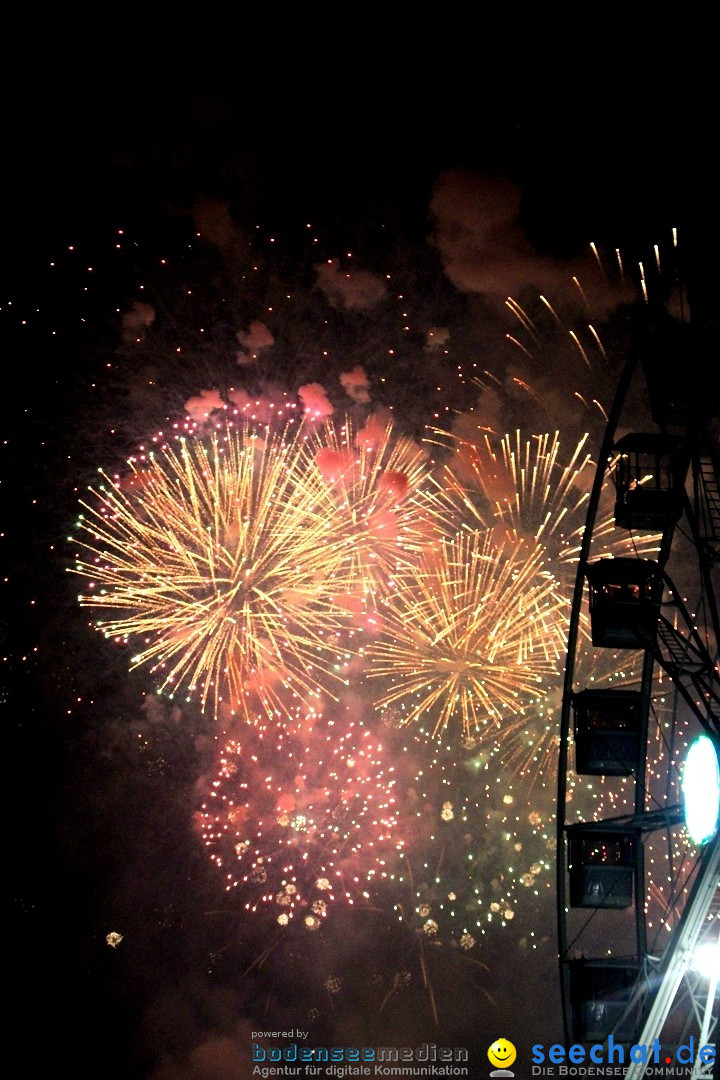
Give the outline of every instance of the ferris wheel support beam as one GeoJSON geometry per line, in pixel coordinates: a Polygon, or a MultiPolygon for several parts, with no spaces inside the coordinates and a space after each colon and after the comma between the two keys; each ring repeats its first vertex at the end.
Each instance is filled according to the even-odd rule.
{"type": "Polygon", "coordinates": [[[657,662],[667,673],[676,685],[688,705],[708,734],[720,734],[720,688],[712,660],[702,644],[696,645],[691,638],[683,636],[667,618],[661,615],[658,621],[657,637],[647,644],[657,662]]]}
{"type": "MultiPolygon", "coordinates": [[[[655,1039],[659,1038],[681,982],[690,964],[700,931],[706,919],[716,892],[720,884],[720,832],[705,850],[704,857],[688,903],[685,908],[676,934],[666,954],[658,976],[659,982],[643,1031],[637,1041],[639,1045],[650,1046],[655,1039]]],[[[642,1080],[648,1063],[634,1062],[629,1065],[624,1080],[642,1080]]],[[[709,1030],[714,994],[708,996],[702,1030],[709,1030]]]]}
{"type": "MultiPolygon", "coordinates": [[[[698,1041],[698,1050],[707,1043],[714,1021],[717,1027],[717,1017],[713,1018],[712,1011],[714,999],[717,992],[719,974],[716,970],[708,981],[708,986],[704,1014],[698,1041]]],[[[702,1068],[702,1064],[698,1056],[695,1061],[690,1080],[700,1080],[706,1070],[702,1068]]],[[[717,1039],[715,1042],[717,1054],[717,1039]]]]}
{"type": "MultiPolygon", "coordinates": [[[[558,775],[556,837],[557,858],[556,877],[558,921],[558,950],[559,972],[565,1034],[567,1043],[573,1040],[570,1025],[571,1008],[569,978],[567,968],[568,943],[565,916],[567,897],[565,848],[566,840],[565,814],[566,810],[568,750],[573,693],[573,677],[585,580],[584,575],[590,549],[592,533],[597,515],[604,478],[604,468],[597,468],[588,505],[588,512],[580,550],[575,584],[569,619],[568,636],[561,715],[561,734],[558,759],[558,775]]],[[[635,351],[631,351],[622,370],[610,412],[600,452],[600,462],[606,462],[610,455],[625,399],[638,361],[635,351]]],[[[652,664],[646,652],[643,679],[643,686],[652,664]]]]}

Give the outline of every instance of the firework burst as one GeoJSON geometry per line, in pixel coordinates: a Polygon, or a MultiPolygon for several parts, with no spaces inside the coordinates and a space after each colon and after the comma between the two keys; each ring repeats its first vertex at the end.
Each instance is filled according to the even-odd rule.
{"type": "MultiPolygon", "coordinates": [[[[447,485],[474,523],[494,530],[499,538],[515,543],[522,540],[544,545],[547,563],[558,578],[570,583],[569,568],[577,564],[585,526],[590,489],[596,470],[595,462],[586,450],[587,433],[565,454],[559,433],[534,435],[524,439],[519,430],[500,438],[484,432],[477,439],[451,435],[434,428],[431,437],[454,451],[451,465],[445,471],[447,485]]],[[[657,551],[659,535],[644,533],[634,536],[616,527],[613,515],[614,487],[606,482],[604,489],[603,512],[595,526],[593,537],[596,555],[652,557],[657,551]]]]}
{"type": "Polygon", "coordinates": [[[105,478],[79,522],[79,545],[84,551],[74,569],[91,582],[79,602],[102,611],[96,625],[108,638],[141,641],[132,666],[149,664],[164,691],[198,691],[203,708],[210,703],[216,715],[221,702],[249,716],[252,705],[285,710],[318,697],[318,687],[331,688],[342,676],[343,659],[336,643],[341,620],[332,596],[345,553],[341,537],[333,527],[334,502],[304,437],[277,435],[245,425],[204,438],[180,439],[177,446],[165,445],[124,481],[105,478]]]}
{"type": "Polygon", "coordinates": [[[398,434],[391,423],[372,415],[360,429],[348,419],[338,426],[329,421],[317,432],[316,465],[330,487],[336,510],[336,525],[345,538],[346,555],[340,576],[347,593],[369,603],[385,592],[398,567],[416,564],[419,554],[453,531],[455,509],[435,479],[427,449],[408,437],[398,434]]]}
{"type": "Polygon", "coordinates": [[[528,553],[523,545],[497,547],[488,533],[461,534],[421,557],[418,568],[397,575],[394,589],[381,606],[382,634],[368,649],[369,676],[388,680],[388,686],[378,698],[379,709],[398,704],[405,724],[415,721],[430,722],[436,736],[456,721],[466,736],[499,733],[507,717],[522,714],[528,702],[543,692],[543,679],[556,672],[564,646],[566,622],[565,601],[558,595],[554,578],[544,570],[541,549],[528,553]]]}
{"type": "Polygon", "coordinates": [[[371,886],[387,877],[388,859],[392,866],[403,846],[396,827],[394,767],[384,764],[383,746],[376,736],[359,722],[306,713],[291,721],[268,723],[261,719],[245,727],[240,737],[227,745],[221,757],[220,768],[198,815],[200,831],[212,858],[225,875],[226,891],[238,890],[248,911],[273,910],[280,926],[301,918],[307,929],[316,929],[335,901],[350,903],[369,898],[371,886]]]}
{"type": "MultiPolygon", "coordinates": [[[[542,554],[542,567],[553,574],[556,594],[564,603],[564,625],[560,637],[566,636],[575,577],[586,521],[589,493],[597,468],[586,448],[587,434],[565,451],[559,433],[523,437],[519,430],[500,438],[487,432],[461,433],[471,418],[465,417],[454,435],[433,428],[429,438],[434,444],[452,449],[452,457],[444,472],[445,484],[451,497],[456,500],[465,528],[487,528],[497,544],[509,544],[542,554]]],[[[515,774],[554,783],[558,754],[561,679],[565,648],[563,640],[554,673],[549,673],[544,692],[528,702],[521,715],[505,720],[499,745],[500,760],[515,774]]],[[[614,525],[614,485],[606,481],[602,493],[601,510],[593,532],[594,552],[600,557],[654,557],[661,537],[645,532],[636,535],[614,525]]],[[[577,663],[589,685],[629,685],[639,677],[639,657],[586,649],[591,637],[588,614],[582,609],[580,631],[583,645],[577,663]]]]}
{"type": "Polygon", "coordinates": [[[515,790],[512,777],[498,762],[496,753],[466,740],[462,748],[430,737],[419,727],[398,753],[399,788],[404,792],[398,808],[398,822],[407,841],[405,856],[393,878],[396,899],[393,906],[402,919],[428,944],[450,946],[470,955],[484,936],[496,929],[514,927],[519,938],[535,936],[528,928],[528,915],[541,903],[550,885],[551,854],[555,845],[550,801],[529,803],[524,785],[522,791],[515,790]]]}

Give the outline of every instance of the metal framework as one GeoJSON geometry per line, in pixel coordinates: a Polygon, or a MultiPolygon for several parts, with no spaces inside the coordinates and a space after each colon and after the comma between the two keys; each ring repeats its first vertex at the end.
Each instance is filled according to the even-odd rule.
{"type": "MultiPolygon", "coordinates": [[[[568,886],[571,838],[618,831],[635,836],[633,931],[625,917],[621,939],[630,969],[638,973],[606,1036],[613,1034],[616,1042],[651,1044],[656,1037],[671,1043],[686,1037],[691,1027],[703,1043],[712,1042],[718,1029],[717,977],[703,980],[691,970],[691,956],[699,940],[718,936],[720,898],[720,832],[702,848],[687,879],[679,883],[671,898],[675,909],[664,949],[649,948],[647,919],[653,871],[646,865],[645,844],[651,836],[665,837],[670,851],[672,830],[679,830],[683,819],[675,785],[668,776],[667,790],[676,794],[675,805],[654,806],[648,774],[650,711],[661,693],[674,699],[666,757],[678,771],[681,757],[680,714],[684,730],[708,733],[720,752],[720,700],[718,590],[720,563],[720,472],[717,399],[712,392],[699,393],[695,408],[691,396],[664,409],[653,400],[654,388],[635,351],[624,365],[608,420],[590,499],[571,608],[562,708],[558,774],[557,853],[558,952],[566,1041],[583,1042],[583,1032],[577,1030],[578,1003],[570,972],[576,953],[593,940],[589,929],[602,904],[579,920],[580,930],[571,930],[568,886]],[[639,630],[635,648],[643,653],[638,689],[642,707],[637,760],[632,771],[632,808],[603,820],[567,821],[568,780],[573,771],[572,714],[577,695],[576,662],[581,638],[581,617],[593,554],[593,535],[603,488],[617,461],[616,431],[630,422],[624,411],[630,388],[640,383],[652,405],[649,440],[668,436],[678,448],[675,479],[679,510],[662,522],[657,564],[664,588],[654,631],[639,630]],[[686,597],[690,589],[698,603],[691,608],[686,597]],[[627,956],[628,937],[634,942],[627,956]]],[[[639,1080],[648,1066],[632,1062],[625,1073],[629,1080],[639,1080]]],[[[606,915],[606,933],[612,936],[614,911],[606,915]]],[[[693,1076],[704,1075],[702,1063],[695,1061],[693,1076]]],[[[636,528],[650,528],[648,521],[636,528]]]]}

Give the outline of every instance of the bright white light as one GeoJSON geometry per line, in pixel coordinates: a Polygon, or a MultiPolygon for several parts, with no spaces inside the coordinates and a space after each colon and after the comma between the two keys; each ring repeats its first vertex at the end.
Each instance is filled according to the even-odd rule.
{"type": "Polygon", "coordinates": [[[717,829],[720,810],[720,771],[717,754],[712,741],[707,735],[701,735],[690,746],[685,763],[682,783],[685,806],[685,819],[688,832],[692,840],[698,844],[704,843],[714,835],[717,829]]]}
{"type": "Polygon", "coordinates": [[[708,941],[698,946],[693,955],[691,964],[695,971],[707,978],[717,978],[720,971],[720,941],[708,941]]]}

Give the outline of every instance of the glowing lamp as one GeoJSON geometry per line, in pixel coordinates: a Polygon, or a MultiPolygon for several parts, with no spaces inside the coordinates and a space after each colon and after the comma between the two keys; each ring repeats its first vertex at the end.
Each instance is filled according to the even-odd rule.
{"type": "Polygon", "coordinates": [[[706,941],[697,947],[691,959],[691,965],[693,969],[706,978],[717,978],[720,967],[720,940],[715,941],[706,941]]]}
{"type": "Polygon", "coordinates": [[[682,782],[685,808],[685,819],[687,830],[694,843],[701,844],[711,839],[717,831],[720,812],[720,770],[717,753],[712,740],[707,735],[700,735],[690,746],[685,763],[682,782]]]}

